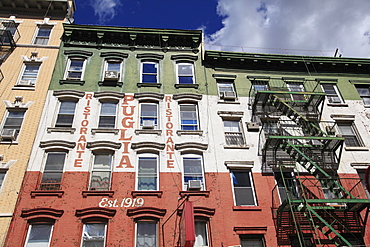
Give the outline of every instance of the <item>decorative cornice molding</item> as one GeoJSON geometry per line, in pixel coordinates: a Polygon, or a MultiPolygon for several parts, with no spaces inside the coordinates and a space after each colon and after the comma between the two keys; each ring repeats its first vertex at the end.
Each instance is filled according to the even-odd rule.
{"type": "Polygon", "coordinates": [[[56,148],[67,149],[73,149],[76,145],[76,143],[75,142],[71,142],[62,140],[49,140],[47,141],[41,141],[40,143],[40,147],[46,149],[56,148]]]}
{"type": "Polygon", "coordinates": [[[113,99],[111,98],[118,100],[123,99],[125,95],[126,94],[112,91],[103,91],[101,92],[96,92],[94,93],[94,97],[98,98],[99,100],[102,99],[113,99]]]}
{"type": "Polygon", "coordinates": [[[116,210],[115,209],[111,209],[100,207],[88,207],[90,208],[81,209],[77,209],[75,215],[75,216],[79,217],[83,219],[94,217],[98,217],[108,219],[112,218],[116,214],[116,210]]]}
{"type": "Polygon", "coordinates": [[[85,94],[85,92],[74,90],[56,90],[53,92],[53,96],[58,97],[67,97],[78,98],[82,98],[85,94]]]}
{"type": "Polygon", "coordinates": [[[141,53],[143,54],[138,54],[137,53],[136,58],[141,59],[157,60],[162,60],[164,59],[164,55],[152,53],[141,53]]]}
{"type": "Polygon", "coordinates": [[[162,209],[154,207],[139,207],[137,208],[131,209],[127,209],[127,216],[135,218],[146,217],[150,217],[159,218],[163,217],[166,213],[166,209],[162,209]]]}
{"type": "Polygon", "coordinates": [[[198,94],[188,93],[181,93],[179,94],[174,94],[173,96],[173,100],[183,101],[190,100],[191,102],[191,100],[195,101],[193,100],[200,101],[202,99],[202,95],[198,94]]]}
{"type": "Polygon", "coordinates": [[[150,142],[139,142],[137,143],[133,143],[131,144],[131,148],[137,151],[146,150],[155,150],[157,151],[164,150],[165,146],[165,144],[164,143],[150,142]]]}
{"type": "Polygon", "coordinates": [[[128,54],[127,53],[115,52],[102,52],[100,55],[101,57],[121,59],[123,60],[124,58],[128,58],[128,54]]]}
{"type": "Polygon", "coordinates": [[[191,150],[195,150],[204,151],[208,149],[208,144],[199,143],[193,142],[185,142],[187,143],[175,144],[175,149],[179,151],[191,150]]]}
{"type": "Polygon", "coordinates": [[[44,217],[49,218],[55,219],[59,218],[63,215],[64,211],[65,210],[59,210],[51,208],[33,208],[35,209],[30,209],[22,210],[21,215],[22,218],[31,219],[44,217]]]}
{"type": "Polygon", "coordinates": [[[70,56],[78,56],[91,57],[93,54],[93,52],[86,51],[82,50],[65,50],[64,53],[65,55],[70,56]]]}
{"type": "Polygon", "coordinates": [[[134,93],[134,98],[141,100],[162,100],[164,98],[164,94],[160,93],[147,92],[143,92],[141,93],[134,93]]]}
{"type": "Polygon", "coordinates": [[[196,61],[198,60],[198,56],[194,55],[184,54],[180,54],[176,55],[173,55],[171,56],[171,60],[180,61],[182,60],[187,61],[196,61]]]}
{"type": "Polygon", "coordinates": [[[91,149],[92,150],[103,149],[116,150],[120,148],[122,144],[122,143],[110,141],[94,141],[92,142],[87,142],[87,148],[91,149]]]}

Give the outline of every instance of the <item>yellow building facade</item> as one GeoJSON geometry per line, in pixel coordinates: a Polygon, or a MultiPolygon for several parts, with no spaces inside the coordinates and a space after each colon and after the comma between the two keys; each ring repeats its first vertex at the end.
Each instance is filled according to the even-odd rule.
{"type": "Polygon", "coordinates": [[[63,22],[73,22],[73,14],[75,9],[74,0],[56,0],[52,1],[44,0],[40,1],[32,0],[0,0],[0,45],[2,51],[7,51],[0,54],[0,125],[0,230],[0,246],[3,246],[9,227],[17,201],[18,195],[29,159],[31,150],[40,119],[50,81],[59,49],[61,35],[63,34],[63,22]]]}

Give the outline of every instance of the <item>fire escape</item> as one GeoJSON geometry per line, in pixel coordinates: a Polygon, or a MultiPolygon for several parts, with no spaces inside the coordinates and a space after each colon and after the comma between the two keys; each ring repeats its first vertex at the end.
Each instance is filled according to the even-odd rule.
{"type": "Polygon", "coordinates": [[[363,241],[370,203],[360,179],[350,179],[338,177],[337,172],[345,139],[339,136],[334,122],[320,122],[325,96],[318,82],[313,80],[309,81],[301,78],[286,78],[248,77],[252,84],[250,99],[253,116],[261,121],[263,127],[260,133],[260,152],[262,156],[263,170],[267,172],[274,172],[277,184],[272,193],[272,209],[279,246],[365,246],[363,241]]]}
{"type": "MultiPolygon", "coordinates": [[[[12,20],[8,20],[0,19],[0,67],[5,60],[6,60],[16,47],[16,43],[19,39],[20,37],[19,33],[17,29],[17,24],[12,20]]],[[[4,77],[2,72],[0,69],[0,83],[4,77]]]]}

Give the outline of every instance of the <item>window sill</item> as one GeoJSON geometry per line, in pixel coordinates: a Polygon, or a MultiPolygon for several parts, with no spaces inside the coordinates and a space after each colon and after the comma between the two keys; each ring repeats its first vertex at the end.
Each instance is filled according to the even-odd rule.
{"type": "Polygon", "coordinates": [[[237,145],[224,145],[224,149],[248,149],[251,147],[248,145],[239,145],[241,146],[237,145]]]}
{"type": "Polygon", "coordinates": [[[175,88],[193,88],[197,89],[199,88],[199,84],[175,84],[175,88]]]}
{"type": "Polygon", "coordinates": [[[159,88],[163,85],[160,83],[137,83],[137,87],[155,87],[159,88]]]}
{"type": "Polygon", "coordinates": [[[230,101],[218,100],[218,102],[216,103],[223,104],[240,104],[240,102],[235,100],[236,101],[230,101]]]}
{"type": "Polygon", "coordinates": [[[152,196],[160,198],[162,197],[163,191],[132,191],[131,194],[133,197],[134,198],[141,196],[152,196]]]}
{"type": "Polygon", "coordinates": [[[5,144],[10,145],[8,144],[14,145],[18,145],[18,141],[14,141],[8,140],[10,141],[6,140],[0,140],[0,144],[5,144]]]}
{"type": "Polygon", "coordinates": [[[203,196],[208,198],[210,193],[210,191],[180,191],[179,195],[183,198],[183,197],[188,196],[203,196]]]}
{"type": "Polygon", "coordinates": [[[47,130],[48,133],[57,132],[67,132],[73,134],[74,134],[74,133],[76,130],[76,128],[66,127],[57,127],[51,128],[53,127],[48,127],[47,130]]]}
{"type": "Polygon", "coordinates": [[[81,85],[81,86],[85,84],[85,81],[77,80],[61,80],[60,79],[59,84],[63,85],[64,84],[76,84],[81,85]]]}
{"type": "Polygon", "coordinates": [[[259,206],[233,206],[233,211],[262,211],[262,208],[259,206]]]}
{"type": "Polygon", "coordinates": [[[364,105],[365,108],[370,108],[370,105],[364,105]]]}
{"type": "Polygon", "coordinates": [[[162,130],[145,129],[144,129],[136,129],[135,132],[136,135],[143,134],[153,134],[160,135],[162,134],[162,130]]]}
{"type": "Polygon", "coordinates": [[[101,86],[115,86],[122,87],[123,83],[123,82],[111,80],[112,81],[107,80],[105,81],[98,81],[98,85],[101,86]]]}
{"type": "Polygon", "coordinates": [[[26,86],[16,85],[11,89],[14,90],[26,90],[35,91],[35,86],[26,86]]]}
{"type": "Polygon", "coordinates": [[[369,151],[369,148],[367,147],[345,147],[345,150],[348,151],[369,151]]]}
{"type": "Polygon", "coordinates": [[[337,107],[348,107],[348,104],[342,103],[327,103],[328,106],[337,107]]]}
{"type": "Polygon", "coordinates": [[[31,198],[33,198],[41,196],[55,196],[60,198],[64,195],[64,191],[58,190],[53,191],[49,190],[43,190],[45,191],[40,190],[38,191],[31,191],[30,196],[31,194],[31,198]]]}
{"type": "Polygon", "coordinates": [[[203,131],[199,130],[198,131],[194,130],[179,130],[176,132],[179,136],[184,135],[197,135],[201,136],[203,135],[203,131]]]}
{"type": "Polygon", "coordinates": [[[119,129],[105,128],[93,128],[92,130],[91,128],[91,132],[92,134],[101,133],[112,133],[116,135],[119,133],[119,129]]]}
{"type": "Polygon", "coordinates": [[[107,196],[111,198],[112,196],[113,198],[114,191],[82,191],[82,196],[85,198],[89,196],[107,196]]]}

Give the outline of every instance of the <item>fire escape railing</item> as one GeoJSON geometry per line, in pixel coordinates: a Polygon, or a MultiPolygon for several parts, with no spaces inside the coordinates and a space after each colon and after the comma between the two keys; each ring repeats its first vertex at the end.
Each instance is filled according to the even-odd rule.
{"type": "MultiPolygon", "coordinates": [[[[6,60],[16,47],[16,42],[20,39],[20,35],[17,28],[17,24],[12,20],[8,20],[0,19],[0,66],[6,60]]],[[[0,82],[4,77],[2,72],[0,69],[0,82]]]]}

